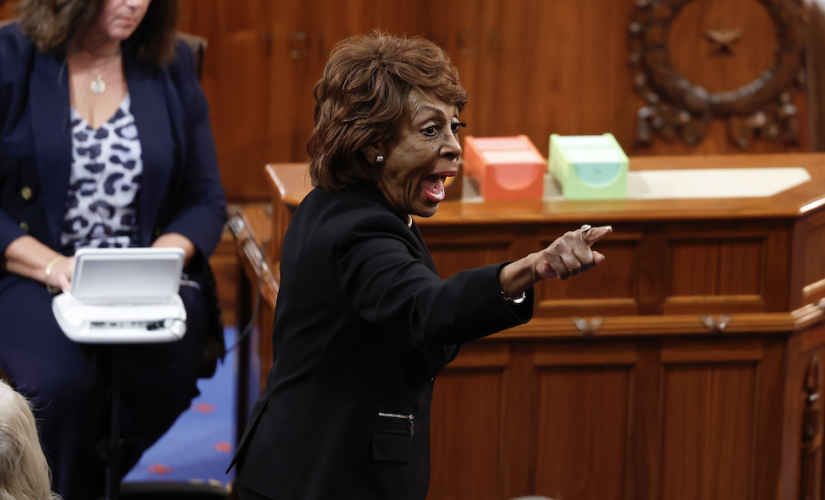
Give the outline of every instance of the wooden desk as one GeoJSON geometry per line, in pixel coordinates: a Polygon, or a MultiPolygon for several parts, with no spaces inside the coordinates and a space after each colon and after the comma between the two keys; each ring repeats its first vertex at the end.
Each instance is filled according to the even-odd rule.
{"type": "MultiPolygon", "coordinates": [[[[808,168],[813,180],[772,197],[744,199],[443,203],[436,217],[417,220],[443,278],[463,269],[515,259],[546,246],[557,236],[584,223],[613,225],[615,233],[597,246],[608,258],[595,270],[567,282],[552,279],[536,286],[536,315],[531,323],[469,344],[438,379],[433,406],[431,499],[505,499],[534,493],[562,499],[788,499],[821,497],[823,469],[820,359],[825,355],[825,318],[820,301],[825,295],[825,155],[765,155],[755,156],[632,158],[631,169],[796,166],[808,168]]],[[[267,166],[273,189],[271,240],[265,259],[274,269],[280,254],[280,243],[294,208],[310,188],[304,165],[267,166]]],[[[262,356],[271,355],[268,334],[261,338],[262,356]]],[[[270,368],[263,359],[262,376],[270,368]]]]}

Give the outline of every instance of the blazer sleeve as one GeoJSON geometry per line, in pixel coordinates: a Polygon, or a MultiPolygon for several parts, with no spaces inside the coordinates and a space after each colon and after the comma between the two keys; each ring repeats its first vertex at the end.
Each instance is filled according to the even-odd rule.
{"type": "Polygon", "coordinates": [[[220,239],[226,219],[226,207],[225,194],[221,184],[214,141],[208,114],[208,105],[196,76],[193,56],[189,48],[181,40],[176,48],[176,60],[169,70],[183,102],[185,117],[185,147],[186,153],[183,168],[183,177],[175,194],[174,213],[164,232],[181,234],[191,240],[201,255],[207,258],[211,255],[220,239]]]}
{"type": "Polygon", "coordinates": [[[528,299],[519,305],[510,305],[502,298],[498,275],[503,263],[461,272],[446,280],[442,279],[411,253],[411,243],[399,229],[408,230],[398,218],[376,216],[362,219],[339,238],[337,248],[337,264],[340,282],[355,311],[369,323],[376,324],[402,341],[415,346],[457,344],[476,339],[530,321],[533,311],[533,288],[528,291],[528,299]]]}
{"type": "MultiPolygon", "coordinates": [[[[7,73],[19,72],[23,64],[23,50],[12,35],[13,26],[8,25],[0,30],[0,130],[5,130],[8,117],[10,102],[12,95],[13,80],[14,76],[7,73]]],[[[27,234],[6,210],[0,209],[0,256],[4,255],[9,244],[16,239],[27,234]]],[[[0,197],[7,194],[7,188],[3,185],[8,174],[5,170],[3,165],[0,165],[0,197]]],[[[0,206],[5,206],[4,199],[0,198],[0,206]]]]}

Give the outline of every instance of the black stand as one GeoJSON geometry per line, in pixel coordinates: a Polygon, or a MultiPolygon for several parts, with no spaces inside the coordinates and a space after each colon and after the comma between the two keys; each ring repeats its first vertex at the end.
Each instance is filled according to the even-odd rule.
{"type": "Polygon", "coordinates": [[[120,436],[122,419],[122,399],[123,355],[126,345],[110,345],[111,377],[111,387],[110,430],[108,439],[101,440],[100,450],[105,462],[105,500],[118,500],[122,497],[131,500],[227,500],[229,494],[223,487],[207,484],[171,483],[163,482],[142,482],[121,484],[119,471],[123,456],[124,439],[120,436]]]}
{"type": "Polygon", "coordinates": [[[105,500],[118,500],[120,493],[120,480],[118,471],[122,453],[122,441],[120,437],[121,415],[122,357],[121,346],[113,345],[111,356],[112,367],[111,372],[111,383],[112,399],[111,403],[110,436],[105,448],[106,473],[105,500]]]}

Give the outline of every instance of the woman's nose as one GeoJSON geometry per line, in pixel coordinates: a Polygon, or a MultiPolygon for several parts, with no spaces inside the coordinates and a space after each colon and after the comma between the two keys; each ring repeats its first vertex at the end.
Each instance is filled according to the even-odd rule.
{"type": "Polygon", "coordinates": [[[446,157],[453,159],[459,158],[463,150],[456,135],[449,133],[447,140],[447,144],[443,146],[441,150],[441,154],[446,157]]]}

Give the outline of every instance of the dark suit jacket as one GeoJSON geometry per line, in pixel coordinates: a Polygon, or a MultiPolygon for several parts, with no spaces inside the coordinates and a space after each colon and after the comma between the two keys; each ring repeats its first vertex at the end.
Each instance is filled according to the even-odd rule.
{"type": "Polygon", "coordinates": [[[429,482],[429,418],[434,376],[458,354],[459,344],[526,322],[532,316],[532,296],[521,306],[509,306],[502,298],[497,275],[501,264],[462,272],[446,280],[440,279],[416,225],[410,229],[374,187],[327,194],[316,187],[298,208],[286,234],[281,259],[281,281],[273,332],[274,363],[264,393],[256,405],[238,451],[240,485],[274,499],[330,500],[357,499],[424,500],[429,482]]]}
{"type": "MultiPolygon", "coordinates": [[[[141,246],[148,246],[162,233],[177,232],[191,239],[201,255],[208,258],[219,241],[225,219],[225,202],[220,180],[206,102],[196,76],[192,53],[183,42],[178,42],[176,61],[163,71],[141,64],[130,49],[124,50],[123,59],[132,104],[131,108],[143,147],[143,180],[140,193],[139,222],[139,239],[141,246]]],[[[0,254],[13,240],[27,233],[58,252],[71,165],[70,100],[65,56],[57,53],[41,54],[15,23],[0,28],[0,175],[0,254]]],[[[16,278],[0,271],[0,293],[16,278]]]]}

